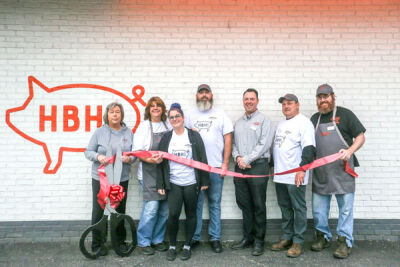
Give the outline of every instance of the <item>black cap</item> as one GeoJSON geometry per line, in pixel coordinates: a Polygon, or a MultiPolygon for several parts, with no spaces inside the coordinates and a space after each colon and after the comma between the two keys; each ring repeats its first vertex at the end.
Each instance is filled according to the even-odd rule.
{"type": "Polygon", "coordinates": [[[198,86],[197,92],[199,92],[203,89],[205,89],[209,91],[210,92],[212,92],[210,86],[206,84],[202,84],[198,86]]]}
{"type": "Polygon", "coordinates": [[[285,99],[291,101],[296,101],[294,102],[298,103],[298,99],[296,95],[292,94],[285,94],[284,96],[280,97],[278,101],[280,102],[278,103],[282,103],[285,99]]]}
{"type": "Polygon", "coordinates": [[[318,87],[316,92],[316,96],[318,96],[320,94],[329,94],[333,93],[333,88],[328,84],[323,84],[319,86],[318,87]]]}

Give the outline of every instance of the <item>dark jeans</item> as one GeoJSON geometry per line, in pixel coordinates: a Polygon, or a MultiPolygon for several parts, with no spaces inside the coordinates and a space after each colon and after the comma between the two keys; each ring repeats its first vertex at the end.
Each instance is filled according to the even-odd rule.
{"type": "MultiPolygon", "coordinates": [[[[100,190],[100,182],[96,180],[92,179],[92,217],[91,221],[92,225],[100,221],[103,216],[104,211],[98,203],[97,200],[97,195],[100,190]]],[[[128,185],[129,181],[119,183],[123,188],[123,190],[126,194],[124,199],[120,203],[116,210],[119,213],[125,214],[126,207],[127,195],[128,185]]],[[[92,231],[92,248],[95,249],[101,246],[101,244],[106,242],[106,240],[101,240],[101,233],[97,230],[92,231]]],[[[126,230],[124,226],[124,220],[122,220],[117,228],[117,236],[119,241],[121,242],[125,241],[126,237],[126,230]]],[[[106,232],[106,237],[107,239],[107,230],[106,232]]]]}
{"type": "MultiPolygon", "coordinates": [[[[264,239],[266,231],[266,193],[268,181],[268,177],[254,178],[242,178],[234,177],[235,192],[237,205],[242,210],[243,222],[243,232],[244,238],[250,241],[255,240],[257,242],[264,242],[264,239]]],[[[236,164],[235,171],[245,174],[250,174],[254,175],[261,174],[269,174],[268,160],[262,161],[258,160],[257,163],[251,165],[251,169],[242,170],[236,164]]]]}
{"type": "Polygon", "coordinates": [[[181,186],[171,183],[171,190],[168,191],[168,199],[169,214],[167,224],[167,230],[169,234],[170,246],[176,246],[176,241],[177,235],[179,228],[179,218],[181,213],[183,202],[184,204],[186,217],[185,226],[185,245],[190,245],[190,242],[196,230],[197,216],[196,214],[198,197],[197,184],[186,186],[181,186]]]}
{"type": "Polygon", "coordinates": [[[305,197],[306,191],[306,187],[305,185],[297,187],[296,185],[289,184],[275,183],[276,193],[279,207],[280,207],[282,215],[282,226],[283,234],[282,238],[286,240],[292,240],[296,243],[302,244],[304,243],[304,239],[303,235],[306,230],[307,226],[307,210],[305,197]]]}

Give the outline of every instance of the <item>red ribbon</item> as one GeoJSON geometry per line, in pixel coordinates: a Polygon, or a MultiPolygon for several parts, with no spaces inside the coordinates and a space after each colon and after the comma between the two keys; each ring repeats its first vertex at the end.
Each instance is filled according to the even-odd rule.
{"type": "MultiPolygon", "coordinates": [[[[105,171],[105,167],[102,163],[98,168],[98,172],[100,180],[100,190],[97,196],[97,200],[100,206],[104,209],[106,204],[109,202],[112,208],[115,209],[125,197],[125,192],[123,192],[123,187],[120,185],[115,184],[109,185],[107,177],[105,171]]],[[[109,158],[109,164],[112,164],[115,160],[115,154],[113,157],[109,158]]]]}
{"type": "MultiPolygon", "coordinates": [[[[134,156],[140,158],[146,158],[151,157],[154,155],[161,154],[163,158],[191,167],[196,168],[201,170],[218,174],[232,176],[242,178],[248,178],[265,177],[277,175],[281,175],[298,172],[299,171],[305,171],[313,169],[333,162],[340,159],[342,155],[340,152],[321,158],[315,160],[309,164],[293,169],[283,172],[266,175],[245,175],[241,173],[234,172],[227,170],[223,170],[219,168],[213,167],[198,161],[195,161],[190,159],[179,157],[169,153],[161,151],[135,151],[131,152],[124,152],[123,155],[130,156],[134,156]]],[[[355,178],[359,177],[358,176],[353,169],[352,170],[347,162],[345,162],[345,171],[351,175],[355,178]]]]}

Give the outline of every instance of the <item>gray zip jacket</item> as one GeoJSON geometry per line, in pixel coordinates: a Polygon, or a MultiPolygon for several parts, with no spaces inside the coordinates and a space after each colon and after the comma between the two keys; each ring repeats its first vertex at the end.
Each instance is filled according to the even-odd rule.
{"type": "MultiPolygon", "coordinates": [[[[111,128],[106,124],[101,127],[97,129],[91,138],[87,147],[85,151],[85,157],[93,162],[92,167],[92,178],[99,181],[99,176],[97,170],[101,163],[97,160],[98,154],[106,155],[106,151],[109,144],[111,144],[112,148],[113,156],[116,152],[117,146],[121,144],[122,152],[130,152],[132,149],[133,132],[124,124],[120,130],[115,130],[111,128]]],[[[129,180],[130,176],[130,164],[124,163],[123,164],[121,179],[121,182],[129,180]]],[[[135,157],[131,157],[132,162],[135,157]]]]}

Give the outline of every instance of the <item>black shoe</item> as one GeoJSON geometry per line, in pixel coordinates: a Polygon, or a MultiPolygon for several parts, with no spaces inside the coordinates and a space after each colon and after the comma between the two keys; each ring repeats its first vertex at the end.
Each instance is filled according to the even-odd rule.
{"type": "Polygon", "coordinates": [[[252,252],[252,255],[255,256],[259,256],[263,254],[264,252],[264,243],[262,242],[255,242],[252,252]]]}
{"type": "Polygon", "coordinates": [[[190,259],[191,255],[191,250],[189,249],[182,249],[180,256],[180,259],[184,261],[185,260],[186,260],[190,259]]]}
{"type": "Polygon", "coordinates": [[[155,251],[151,246],[148,246],[144,247],[139,247],[140,250],[142,254],[147,255],[154,255],[155,251]]]}
{"type": "Polygon", "coordinates": [[[152,247],[157,251],[163,252],[164,251],[168,250],[168,245],[164,242],[156,244],[152,244],[152,247]]]}
{"type": "Polygon", "coordinates": [[[222,251],[222,246],[220,241],[218,240],[213,240],[215,241],[210,241],[211,246],[213,251],[216,253],[221,253],[222,251]]]}
{"type": "Polygon", "coordinates": [[[238,250],[247,248],[251,246],[254,242],[254,240],[252,240],[242,239],[242,240],[232,245],[234,246],[230,247],[235,250],[238,250]]]}
{"type": "Polygon", "coordinates": [[[120,242],[119,245],[119,247],[120,251],[125,252],[128,250],[128,246],[126,242],[122,241],[124,242],[120,242]]]}
{"type": "Polygon", "coordinates": [[[174,249],[170,248],[167,252],[167,253],[166,257],[168,261],[174,261],[176,259],[177,253],[176,249],[174,249]]]}
{"type": "Polygon", "coordinates": [[[192,239],[190,243],[191,250],[192,249],[193,249],[199,246],[200,245],[200,241],[198,240],[194,240],[192,239]]]}

